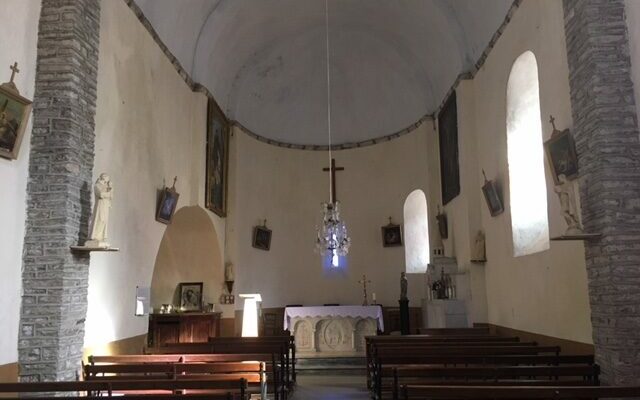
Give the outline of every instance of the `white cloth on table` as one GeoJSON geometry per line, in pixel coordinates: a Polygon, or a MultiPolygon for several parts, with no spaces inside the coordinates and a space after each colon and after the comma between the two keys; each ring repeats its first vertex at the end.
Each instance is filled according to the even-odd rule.
{"type": "Polygon", "coordinates": [[[348,306],[319,306],[297,307],[286,307],[284,314],[284,329],[288,330],[291,325],[291,319],[297,317],[334,317],[373,318],[377,320],[377,326],[380,331],[384,331],[384,324],[382,312],[382,308],[378,305],[368,306],[348,306]]]}

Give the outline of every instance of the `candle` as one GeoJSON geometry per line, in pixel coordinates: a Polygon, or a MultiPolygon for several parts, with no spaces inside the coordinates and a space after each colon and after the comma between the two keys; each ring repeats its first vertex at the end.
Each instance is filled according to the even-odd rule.
{"type": "Polygon", "coordinates": [[[376,295],[374,291],[372,294],[372,299],[375,303],[376,299],[376,295]]]}

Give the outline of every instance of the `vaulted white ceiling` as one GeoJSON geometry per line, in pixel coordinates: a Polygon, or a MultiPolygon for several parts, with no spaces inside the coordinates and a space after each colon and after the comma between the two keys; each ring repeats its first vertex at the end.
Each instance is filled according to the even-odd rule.
{"type": "MultiPolygon", "coordinates": [[[[196,81],[209,88],[227,115],[256,133],[271,139],[297,144],[327,144],[327,118],[325,0],[136,0],[164,42],[196,81]]],[[[512,0],[329,0],[329,25],[331,48],[331,92],[333,143],[351,143],[385,136],[411,125],[425,114],[434,112],[458,75],[471,69],[506,16],[512,0]]]]}

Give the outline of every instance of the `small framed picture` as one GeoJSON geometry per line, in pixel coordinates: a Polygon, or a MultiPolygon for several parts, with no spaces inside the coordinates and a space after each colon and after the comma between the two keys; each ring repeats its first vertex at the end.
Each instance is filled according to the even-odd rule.
{"type": "Polygon", "coordinates": [[[202,311],[202,304],[203,282],[188,282],[179,284],[180,305],[180,310],[185,312],[194,311],[202,311]]]}
{"type": "Polygon", "coordinates": [[[179,195],[174,187],[170,188],[164,188],[161,192],[160,201],[159,201],[156,213],[156,221],[166,224],[170,224],[178,202],[179,195]]]}
{"type": "Polygon", "coordinates": [[[258,249],[268,251],[270,250],[270,246],[272,231],[265,226],[255,226],[253,232],[252,246],[258,249]]]}
{"type": "Polygon", "coordinates": [[[485,184],[481,187],[489,210],[492,217],[501,214],[504,210],[502,201],[497,189],[496,184],[492,181],[486,180],[485,176],[485,184]]]}
{"type": "Polygon", "coordinates": [[[577,155],[574,140],[568,128],[562,131],[554,130],[550,138],[544,142],[545,151],[554,179],[555,185],[560,185],[559,175],[565,175],[568,181],[575,179],[578,175],[578,166],[577,155]]]}
{"type": "Polygon", "coordinates": [[[381,227],[383,244],[383,247],[391,247],[402,246],[403,242],[402,241],[402,230],[401,225],[392,224],[391,220],[388,225],[381,227]]]}
{"type": "Polygon", "coordinates": [[[20,147],[30,115],[32,107],[32,102],[21,96],[12,84],[4,84],[0,86],[0,157],[7,158],[13,160],[17,159],[20,147]]]}

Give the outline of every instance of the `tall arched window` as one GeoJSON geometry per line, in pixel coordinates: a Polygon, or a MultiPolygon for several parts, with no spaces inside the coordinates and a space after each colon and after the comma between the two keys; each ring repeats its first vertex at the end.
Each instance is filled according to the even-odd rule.
{"type": "Polygon", "coordinates": [[[530,50],[517,57],[512,67],[507,86],[507,133],[509,176],[511,218],[514,256],[523,256],[549,249],[549,236],[547,206],[547,194],[543,160],[543,148],[537,62],[535,56],[530,50]]]}
{"type": "Polygon", "coordinates": [[[422,273],[426,272],[430,259],[430,254],[427,203],[426,196],[422,190],[414,190],[406,199],[404,205],[404,237],[406,273],[422,273]]]}

